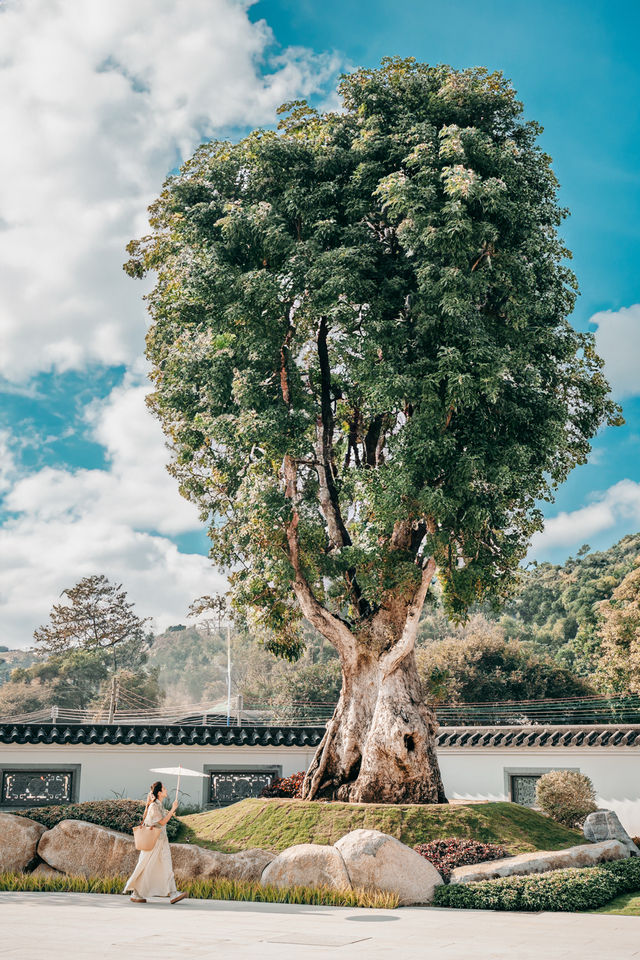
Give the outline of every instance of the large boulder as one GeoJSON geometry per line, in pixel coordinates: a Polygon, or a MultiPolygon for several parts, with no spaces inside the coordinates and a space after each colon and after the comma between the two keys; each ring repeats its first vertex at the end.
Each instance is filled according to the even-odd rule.
{"type": "Polygon", "coordinates": [[[351,883],[342,856],[336,847],[316,844],[299,844],[287,849],[274,858],[262,873],[261,884],[285,888],[296,886],[325,887],[336,889],[350,889],[351,883]]]}
{"type": "MultiPolygon", "coordinates": [[[[38,847],[38,856],[51,867],[67,874],[88,876],[131,875],[139,855],[131,836],[100,826],[77,820],[64,820],[43,835],[38,847]]],[[[182,880],[224,878],[257,882],[266,866],[275,855],[259,849],[248,850],[235,854],[225,854],[207,850],[198,846],[185,844],[170,844],[174,872],[182,880]]]]}
{"type": "Polygon", "coordinates": [[[456,868],[451,872],[450,884],[469,883],[494,878],[542,873],[559,869],[591,866],[603,862],[621,859],[630,856],[627,848],[620,841],[611,840],[591,845],[580,845],[558,851],[537,851],[499,860],[490,861],[484,863],[456,868]]]}
{"type": "Polygon", "coordinates": [[[401,905],[427,904],[432,901],[435,888],[443,883],[442,877],[431,863],[395,838],[375,830],[358,829],[346,835],[336,842],[335,846],[343,858],[352,887],[397,893],[401,905]]]}
{"type": "Polygon", "coordinates": [[[274,858],[274,854],[258,848],[251,849],[232,854],[226,854],[187,844],[175,844],[170,844],[174,872],[179,879],[186,880],[198,878],[207,879],[221,878],[258,883],[264,870],[274,858]]]}
{"type": "Polygon", "coordinates": [[[57,870],[70,875],[94,876],[129,875],[133,870],[138,858],[138,852],[135,848],[133,837],[101,826],[78,820],[63,820],[42,835],[38,847],[38,855],[47,864],[57,870]]]}
{"type": "Polygon", "coordinates": [[[37,866],[31,873],[32,876],[36,876],[50,878],[62,877],[66,875],[43,862],[40,862],[37,866]]]}
{"type": "Polygon", "coordinates": [[[640,856],[640,851],[622,825],[616,813],[610,810],[602,809],[589,814],[585,821],[583,829],[585,838],[592,843],[596,843],[612,839],[618,840],[625,844],[631,856],[640,856]]]}
{"type": "Polygon", "coordinates": [[[36,856],[36,851],[40,838],[46,831],[46,827],[30,819],[9,814],[0,814],[0,872],[21,872],[27,869],[36,856]]]}

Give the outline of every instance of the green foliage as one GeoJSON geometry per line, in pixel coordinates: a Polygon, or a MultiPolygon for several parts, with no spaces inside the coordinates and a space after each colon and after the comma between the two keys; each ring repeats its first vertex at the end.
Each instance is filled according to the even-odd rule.
{"type": "Polygon", "coordinates": [[[74,649],[64,654],[54,655],[38,661],[27,668],[18,668],[13,671],[9,681],[0,688],[0,715],[16,715],[42,709],[54,705],[82,710],[93,701],[109,674],[109,666],[102,651],[74,649]]]}
{"type": "Polygon", "coordinates": [[[103,707],[109,701],[112,677],[118,677],[124,707],[135,708],[156,706],[162,698],[157,675],[144,669],[147,658],[147,648],[152,638],[145,630],[146,620],[138,618],[121,585],[113,585],[103,576],[84,577],[72,588],[63,591],[64,602],[53,605],[48,623],[33,631],[36,642],[35,655],[25,663],[32,663],[13,670],[7,683],[0,690],[0,715],[20,715],[55,705],[64,708],[83,709],[89,706],[103,707]]]}
{"type": "Polygon", "coordinates": [[[38,651],[46,654],[65,655],[77,649],[95,653],[109,653],[112,659],[114,671],[123,666],[131,667],[139,663],[140,655],[150,638],[145,632],[145,624],[149,618],[141,619],[133,611],[133,604],[127,601],[127,595],[120,585],[113,584],[103,575],[94,575],[81,579],[74,587],[63,590],[64,602],[53,605],[48,623],[36,629],[34,635],[38,651]]]}
{"type": "Polygon", "coordinates": [[[601,654],[596,675],[597,682],[609,693],[627,692],[635,694],[640,693],[640,557],[637,557],[635,566],[614,590],[610,598],[599,604],[599,634],[602,640],[601,654]]]}
{"type": "Polygon", "coordinates": [[[535,500],[549,498],[575,465],[586,461],[590,439],[600,424],[620,422],[590,336],[573,330],[567,320],[575,300],[575,279],[565,264],[568,254],[556,231],[563,217],[549,158],[536,143],[541,128],[526,120],[511,85],[499,74],[387,58],[377,70],[357,70],[340,82],[341,111],[322,115],[302,102],[286,106],[280,132],[256,131],[238,143],[208,142],[169,180],[151,210],[151,236],[130,243],[129,275],[157,274],[148,302],[152,320],[146,346],[155,388],[149,404],[161,421],[174,453],[171,468],[184,495],[196,502],[210,523],[211,558],[230,569],[235,605],[247,611],[274,651],[294,659],[301,651],[298,610],[292,596],[292,583],[307,583],[321,603],[346,615],[357,634],[388,597],[413,594],[427,556],[437,559],[447,611],[459,616],[474,599],[500,599],[511,589],[517,565],[543,518],[535,500]]]}
{"type": "Polygon", "coordinates": [[[476,616],[467,627],[456,630],[450,626],[448,638],[429,642],[421,642],[417,648],[417,663],[424,687],[434,700],[447,703],[470,703],[583,696],[594,695],[594,689],[584,680],[573,675],[570,670],[558,664],[547,655],[534,654],[528,646],[516,640],[506,640],[503,627],[476,616]]]}
{"type": "Polygon", "coordinates": [[[597,810],[594,787],[589,777],[576,771],[557,770],[548,772],[538,779],[536,786],[536,800],[541,809],[557,822],[570,827],[579,827],[589,814],[597,810]]]}
{"type": "Polygon", "coordinates": [[[610,600],[614,591],[634,568],[640,554],[640,533],[626,536],[606,551],[591,553],[579,552],[577,558],[569,558],[562,566],[548,563],[537,564],[522,572],[518,591],[507,603],[501,624],[511,635],[534,644],[539,650],[548,652],[574,672],[583,675],[594,674],[601,660],[602,628],[602,601],[610,600]]]}
{"type": "Polygon", "coordinates": [[[201,845],[226,852],[234,852],[256,846],[279,852],[292,845],[309,842],[334,844],[341,836],[355,829],[376,829],[395,837],[410,847],[445,837],[456,837],[503,845],[514,853],[565,848],[583,842],[581,834],[555,823],[538,812],[507,802],[465,805],[357,804],[276,799],[247,799],[224,809],[207,811],[184,818],[185,838],[201,845]]]}
{"type": "Polygon", "coordinates": [[[579,869],[566,869],[538,875],[508,877],[465,884],[443,886],[436,889],[434,901],[435,906],[478,909],[529,911],[566,911],[571,912],[596,909],[621,894],[640,890],[640,858],[629,858],[592,867],[579,869]]]}
{"type": "MultiPolygon", "coordinates": [[[[179,887],[192,899],[273,903],[288,903],[301,905],[359,907],[383,909],[395,909],[398,905],[398,896],[392,893],[361,890],[340,890],[298,886],[284,889],[242,881],[222,879],[197,879],[193,880],[182,880],[179,887]]],[[[59,892],[105,894],[123,894],[126,880],[121,876],[103,877],[62,876],[57,877],[0,872],[0,892],[59,892]]]]}
{"type": "MultiPolygon", "coordinates": [[[[44,806],[13,811],[16,815],[28,818],[43,824],[49,829],[63,820],[81,820],[132,835],[133,828],[141,823],[146,804],[130,799],[115,799],[100,801],[90,801],[74,804],[44,806]]],[[[170,840],[174,840],[180,832],[180,822],[174,817],[166,824],[167,834],[170,840]]]]}

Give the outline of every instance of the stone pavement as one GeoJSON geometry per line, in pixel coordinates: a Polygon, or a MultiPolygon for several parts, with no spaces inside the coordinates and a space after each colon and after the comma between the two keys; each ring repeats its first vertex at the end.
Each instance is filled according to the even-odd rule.
{"type": "Polygon", "coordinates": [[[201,958],[212,960],[279,960],[358,958],[396,960],[566,960],[640,960],[640,918],[582,914],[518,914],[421,908],[406,908],[390,911],[192,900],[171,906],[161,901],[135,906],[123,896],[41,893],[0,893],[0,960],[165,960],[201,958]]]}

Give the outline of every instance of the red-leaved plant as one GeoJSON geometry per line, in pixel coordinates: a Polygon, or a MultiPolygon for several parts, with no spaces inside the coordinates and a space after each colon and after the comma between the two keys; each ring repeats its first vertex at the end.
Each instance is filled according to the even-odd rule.
{"type": "Polygon", "coordinates": [[[300,771],[288,777],[275,779],[270,785],[263,788],[260,794],[261,797],[274,798],[301,798],[302,785],[305,775],[305,771],[300,771]]]}
{"type": "Polygon", "coordinates": [[[414,850],[431,862],[441,874],[445,882],[448,882],[453,869],[460,866],[477,864],[510,856],[509,852],[500,845],[453,837],[416,845],[414,850]]]}

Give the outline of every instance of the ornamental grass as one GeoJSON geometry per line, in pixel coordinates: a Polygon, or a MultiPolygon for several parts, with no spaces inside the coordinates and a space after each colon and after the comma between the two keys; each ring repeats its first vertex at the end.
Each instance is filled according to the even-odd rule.
{"type": "MultiPolygon", "coordinates": [[[[297,886],[284,889],[242,881],[222,879],[198,879],[181,882],[180,887],[192,899],[292,904],[320,906],[360,907],[378,909],[395,909],[398,905],[398,896],[392,893],[345,889],[339,890],[322,887],[297,886]]],[[[86,878],[77,876],[52,876],[18,873],[1,873],[0,878],[0,892],[31,892],[113,894],[123,894],[126,879],[120,876],[86,878]]]]}

